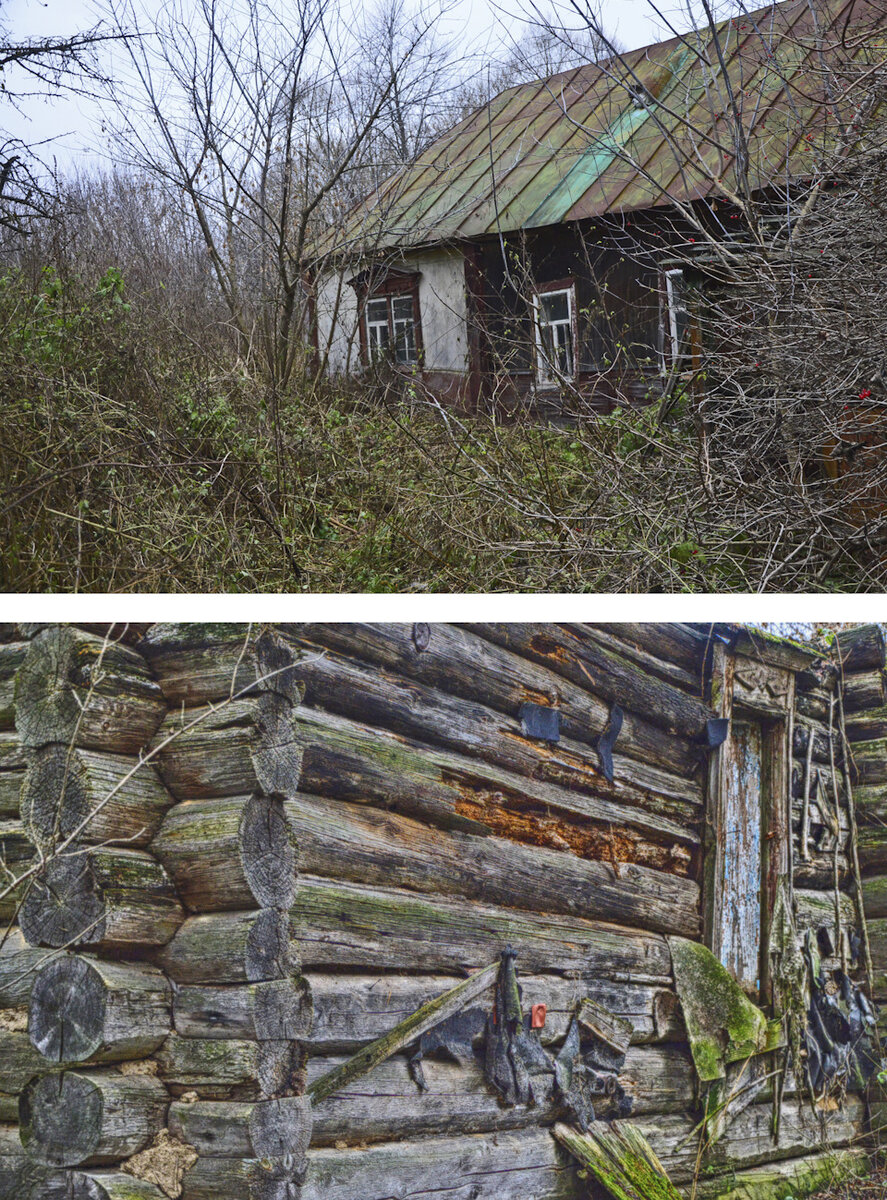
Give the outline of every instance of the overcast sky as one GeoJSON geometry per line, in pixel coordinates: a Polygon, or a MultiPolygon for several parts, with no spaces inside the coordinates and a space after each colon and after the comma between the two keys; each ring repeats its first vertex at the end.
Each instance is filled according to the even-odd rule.
{"type": "MultiPolygon", "coordinates": [[[[37,98],[24,101],[22,114],[15,111],[6,99],[0,99],[0,131],[22,138],[32,145],[42,141],[41,154],[45,162],[55,157],[61,167],[96,160],[108,149],[101,130],[101,113],[97,106],[81,98],[67,96],[53,103],[37,98]]],[[[100,0],[0,0],[0,19],[12,42],[31,37],[60,36],[89,28],[101,18],[100,0]]],[[[464,45],[476,48],[508,40],[510,33],[520,26],[521,0],[457,0],[447,27],[464,45]]],[[[611,34],[628,48],[644,45],[668,35],[646,0],[602,0],[603,17],[611,34]]],[[[685,5],[668,0],[657,5],[681,29],[688,25],[685,5]]],[[[155,0],[147,0],[148,9],[155,0]]]]}

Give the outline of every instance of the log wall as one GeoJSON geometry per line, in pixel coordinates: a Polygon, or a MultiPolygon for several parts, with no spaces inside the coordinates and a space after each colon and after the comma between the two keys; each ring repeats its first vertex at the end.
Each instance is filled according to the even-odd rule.
{"type": "MultiPolygon", "coordinates": [[[[382,1200],[390,1195],[564,1198],[587,1194],[571,1160],[550,1135],[554,1106],[503,1106],[477,1064],[425,1059],[426,1092],[418,1092],[402,1052],[313,1106],[305,1093],[310,1084],[511,945],[516,951],[524,1005],[546,1005],[543,1044],[558,1046],[578,1002],[586,997],[630,1024],[630,1043],[618,1078],[636,1119],[677,1183],[689,1186],[696,1171],[696,1079],[673,981],[667,936],[701,939],[710,720],[718,715],[709,687],[714,630],[677,625],[155,625],[136,628],[8,626],[0,651],[0,844],[8,866],[36,864],[32,877],[0,906],[12,926],[0,949],[0,1200],[59,1196],[199,1200],[382,1200]],[[610,754],[605,737],[618,708],[623,719],[610,754]]],[[[876,923],[887,915],[887,854],[872,848],[879,780],[876,751],[862,753],[863,777],[845,779],[838,688],[853,742],[877,743],[882,668],[862,635],[846,647],[845,675],[780,642],[741,641],[732,630],[733,654],[774,663],[794,679],[791,780],[792,859],[798,928],[831,929],[836,967],[856,916],[849,792],[856,796],[873,956],[882,955],[876,923]]],[[[856,1097],[836,1112],[814,1114],[788,1088],[777,1140],[766,1087],[731,1123],[706,1165],[706,1195],[727,1194],[737,1173],[783,1177],[858,1138],[865,1116],[856,1097]]],[[[611,1096],[594,1098],[599,1118],[615,1115],[611,1096]]]]}

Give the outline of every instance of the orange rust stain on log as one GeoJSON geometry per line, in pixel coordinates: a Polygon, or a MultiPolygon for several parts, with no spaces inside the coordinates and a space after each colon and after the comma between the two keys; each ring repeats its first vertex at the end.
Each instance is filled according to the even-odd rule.
{"type": "Polygon", "coordinates": [[[500,793],[476,791],[464,785],[456,785],[459,793],[455,803],[456,813],[483,823],[497,835],[519,843],[543,847],[571,853],[581,858],[609,863],[618,876],[620,864],[632,863],[657,869],[678,876],[689,877],[693,865],[692,856],[685,848],[674,845],[659,845],[624,827],[575,821],[551,813],[542,806],[531,803],[523,804],[500,793]]]}
{"type": "Polygon", "coordinates": [[[573,659],[563,646],[545,634],[540,633],[532,635],[530,642],[531,649],[537,653],[563,663],[571,663],[573,659]]]}
{"type": "Polygon", "coordinates": [[[560,702],[560,695],[554,688],[547,692],[541,690],[525,686],[521,686],[518,693],[521,700],[523,701],[537,704],[543,707],[558,707],[560,702]]]}

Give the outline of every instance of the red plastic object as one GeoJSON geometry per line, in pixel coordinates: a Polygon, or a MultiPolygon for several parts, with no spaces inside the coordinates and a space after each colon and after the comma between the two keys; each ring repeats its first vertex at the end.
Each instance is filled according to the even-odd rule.
{"type": "Polygon", "coordinates": [[[541,1029],[545,1025],[547,1009],[545,1004],[540,1003],[531,1006],[531,1029],[541,1029]]]}

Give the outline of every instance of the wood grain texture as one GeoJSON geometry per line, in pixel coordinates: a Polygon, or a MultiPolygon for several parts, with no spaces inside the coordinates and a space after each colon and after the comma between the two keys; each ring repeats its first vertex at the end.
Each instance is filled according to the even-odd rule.
{"type": "Polygon", "coordinates": [[[264,692],[254,698],[245,698],[215,708],[211,706],[185,712],[171,712],[158,731],[155,746],[176,735],[158,754],[156,761],[163,781],[177,800],[248,794],[255,792],[284,796],[298,791],[301,765],[301,745],[295,734],[292,716],[292,701],[276,693],[264,692]]]}
{"type": "Polygon", "coordinates": [[[132,755],[151,740],[167,709],[163,697],[144,660],[132,649],[67,625],[52,625],[38,632],[30,642],[25,660],[18,672],[15,685],[16,729],[24,745],[33,749],[49,743],[76,744],[85,748],[132,755]]]}
{"type": "MultiPolygon", "coordinates": [[[[313,1055],[351,1052],[360,1046],[383,1035],[411,1013],[456,982],[452,975],[397,975],[389,973],[327,974],[311,971],[306,974],[314,1004],[313,1026],[305,1041],[313,1055]]],[[[563,1038],[574,1010],[586,995],[632,1024],[632,1041],[637,1044],[686,1039],[686,1035],[675,993],[661,986],[610,982],[599,973],[572,979],[555,974],[537,975],[520,973],[524,1010],[539,1002],[547,1006],[546,1022],[540,1034],[545,1045],[563,1038]]],[[[485,1002],[492,1006],[492,992],[485,1002]]]]}
{"type": "Polygon", "coordinates": [[[271,1039],[305,1040],[310,1034],[314,1016],[311,990],[308,980],[302,977],[289,977],[257,983],[221,986],[178,986],[174,992],[173,1017],[176,1032],[184,1037],[221,1039],[226,1038],[266,1040],[271,1039]]]}
{"type": "Polygon", "coordinates": [[[205,984],[248,983],[285,978],[298,972],[300,963],[300,948],[292,933],[292,924],[288,915],[273,908],[255,911],[199,915],[188,918],[168,944],[155,955],[155,962],[178,984],[205,984]]]}
{"type": "Polygon", "coordinates": [[[302,1195],[299,1188],[300,1172],[288,1159],[276,1160],[238,1159],[218,1157],[201,1157],[185,1175],[181,1200],[250,1200],[297,1200],[302,1195]]]}
{"type": "Polygon", "coordinates": [[[166,811],[174,803],[151,764],[124,756],[94,752],[59,744],[50,744],[32,752],[21,795],[22,818],[35,842],[47,850],[77,830],[79,842],[100,843],[125,842],[130,849],[146,846],[154,835],[166,811]]]}
{"type": "MultiPolygon", "coordinates": [[[[276,628],[310,659],[296,664],[297,677],[306,685],[305,702],[446,746],[450,713],[462,711],[457,727],[465,726],[476,712],[483,724],[490,721],[488,709],[510,719],[501,725],[511,729],[521,704],[528,701],[559,707],[563,736],[592,745],[607,723],[609,704],[551,671],[452,624],[432,624],[429,645],[420,652],[413,641],[411,623],[286,623],[276,628]]],[[[248,686],[259,674],[257,646],[261,627],[255,627],[247,640],[247,625],[189,625],[154,625],[141,645],[171,703],[192,706],[222,699],[230,693],[232,677],[237,688],[248,686]]],[[[699,765],[699,748],[684,739],[666,737],[641,715],[628,711],[621,734],[620,752],[683,776],[691,776],[699,765]]]]}
{"type": "MultiPolygon", "coordinates": [[[[288,720],[288,727],[300,750],[300,764],[279,793],[307,792],[332,798],[381,805],[444,827],[482,832],[503,805],[532,820],[548,812],[593,825],[588,842],[596,827],[598,842],[613,825],[622,836],[622,853],[644,865],[656,867],[680,864],[700,841],[701,786],[671,777],[667,783],[639,777],[636,783],[609,783],[599,774],[595,786],[599,795],[584,794],[547,781],[537,781],[488,764],[411,741],[401,735],[314,710],[299,707],[288,720]]],[[[161,773],[170,791],[182,800],[248,793],[256,788],[249,729],[255,729],[255,706],[243,713],[241,701],[216,714],[161,755],[161,773]]],[[[575,768],[568,755],[562,761],[563,774],[575,777],[575,768]]],[[[553,762],[559,761],[557,745],[544,751],[553,762]]]]}
{"type": "Polygon", "coordinates": [[[420,896],[402,889],[384,889],[302,876],[291,915],[292,935],[299,947],[303,967],[356,967],[362,969],[449,971],[484,967],[509,943],[518,951],[518,970],[529,973],[548,971],[598,973],[607,978],[636,975],[641,983],[654,978],[667,984],[672,972],[665,938],[616,925],[551,914],[533,914],[472,902],[420,896]]]}
{"type": "Polygon", "coordinates": [[[287,1040],[246,1041],[242,1040],[184,1038],[172,1033],[156,1055],[160,1076],[173,1097],[195,1092],[200,1099],[216,1101],[251,1101],[303,1094],[305,1087],[305,1054],[298,1042],[287,1040]]]}
{"type": "Polygon", "coordinates": [[[29,944],[56,947],[72,945],[130,952],[161,946],[172,937],[184,918],[174,887],[160,864],[145,852],[122,849],[90,848],[50,860],[41,874],[37,876],[21,908],[20,921],[22,931],[29,944]]]}
{"type": "Polygon", "coordinates": [[[704,734],[705,721],[716,714],[693,695],[649,674],[630,658],[605,647],[590,637],[583,626],[576,624],[538,624],[510,622],[506,623],[467,623],[466,628],[522,656],[546,666],[582,687],[586,687],[604,700],[642,713],[648,721],[670,732],[694,739],[704,734]]]}
{"type": "MultiPolygon", "coordinates": [[[[168,1200],[166,1194],[151,1183],[120,1172],[95,1170],[87,1172],[76,1171],[54,1172],[41,1181],[41,1190],[39,1200],[168,1200]]],[[[32,1194],[27,1200],[37,1200],[37,1196],[32,1194]]]]}
{"type": "Polygon", "coordinates": [[[881,627],[873,622],[838,631],[835,640],[844,676],[875,669],[885,669],[885,638],[881,627]]]}
{"type": "Polygon", "coordinates": [[[189,908],[202,911],[238,908],[259,901],[293,904],[297,893],[295,857],[304,873],[368,884],[396,886],[427,894],[468,898],[527,910],[583,916],[659,932],[671,932],[693,937],[699,933],[699,888],[693,880],[637,865],[584,860],[571,852],[518,844],[505,839],[431,828],[409,817],[345,802],[302,796],[286,802],[241,799],[184,803],[169,814],[152,848],[169,872],[189,908]],[[260,829],[267,830],[274,812],[274,851],[261,842],[261,853],[245,846],[242,828],[251,811],[260,829]],[[255,859],[277,883],[255,887],[255,859]]]}
{"type": "Polygon", "coordinates": [[[286,908],[293,902],[297,883],[297,859],[300,854],[299,836],[290,812],[279,798],[256,795],[207,801],[190,801],[175,806],[167,815],[151,847],[173,879],[186,906],[196,912],[243,909],[252,906],[286,908]]]}
{"type": "Polygon", "coordinates": [[[53,1064],[47,1060],[33,1047],[26,1032],[0,1029],[0,1092],[16,1097],[33,1077],[45,1074],[53,1069],[53,1064]]]}
{"type": "Polygon", "coordinates": [[[51,959],[52,955],[50,951],[34,947],[28,943],[20,929],[16,926],[4,931],[0,939],[0,1008],[12,1008],[27,1005],[35,973],[40,967],[51,959]]]}
{"type": "Polygon", "coordinates": [[[299,1161],[303,1160],[311,1140],[313,1116],[311,1103],[305,1095],[252,1103],[200,1101],[194,1102],[172,1102],[169,1113],[169,1129],[173,1136],[191,1145],[201,1156],[271,1159],[289,1156],[299,1161]]]}
{"type": "Polygon", "coordinates": [[[164,1124],[169,1097],[159,1080],[149,1075],[124,1075],[108,1071],[70,1071],[33,1080],[22,1093],[18,1104],[22,1143],[30,1157],[43,1165],[58,1167],[86,1164],[106,1164],[121,1160],[143,1149],[164,1124]]]}
{"type": "MultiPolygon", "coordinates": [[[[504,1107],[485,1077],[479,1062],[455,1063],[441,1059],[423,1058],[423,1072],[429,1089],[421,1093],[409,1074],[407,1056],[397,1056],[372,1069],[368,1074],[315,1104],[313,1146],[326,1146],[399,1140],[403,1138],[483,1133],[552,1123],[560,1112],[558,1104],[504,1107]]],[[[683,1046],[630,1048],[618,1078],[632,1102],[632,1117],[642,1114],[689,1111],[693,1104],[694,1074],[689,1054],[683,1046]]],[[[308,1063],[309,1090],[313,1081],[345,1060],[313,1058],[308,1063]]],[[[594,1109],[599,1120],[617,1115],[611,1096],[594,1096],[594,1109]]]]}
{"type": "Polygon", "coordinates": [[[163,973],[147,965],[106,962],[75,955],[64,955],[44,966],[35,976],[29,1002],[28,1032],[32,1045],[45,1057],[55,1063],[78,1062],[113,1062],[145,1057],[160,1045],[171,1030],[171,992],[163,973]]]}

